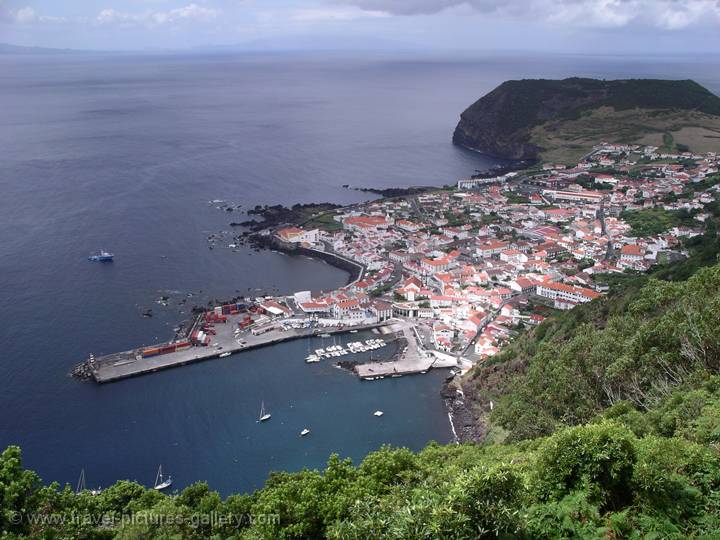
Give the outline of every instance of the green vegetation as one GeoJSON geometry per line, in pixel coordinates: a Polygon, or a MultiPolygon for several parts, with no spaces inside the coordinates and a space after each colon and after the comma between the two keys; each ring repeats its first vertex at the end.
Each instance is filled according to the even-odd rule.
{"type": "Polygon", "coordinates": [[[385,284],[380,286],[372,290],[370,294],[373,297],[378,297],[388,292],[392,289],[393,285],[393,283],[387,283],[385,284]]]}
{"type": "Polygon", "coordinates": [[[706,178],[699,182],[692,183],[686,186],[686,191],[682,195],[683,197],[687,197],[697,192],[704,191],[720,183],[720,175],[715,175],[706,178]]]}
{"type": "Polygon", "coordinates": [[[551,436],[526,443],[481,446],[469,445],[430,446],[416,455],[405,449],[384,448],[367,456],[357,467],[333,454],[324,470],[272,474],[264,488],[250,495],[233,495],[224,500],[204,483],[194,484],[175,496],[164,495],[131,482],[119,482],[97,496],[84,492],[76,495],[68,488],[42,487],[36,474],[22,469],[18,448],[8,448],[0,458],[0,495],[4,507],[0,522],[5,538],[34,538],[207,539],[448,539],[510,538],[527,539],[584,538],[684,538],[715,534],[720,528],[717,504],[720,493],[720,464],[715,450],[704,441],[716,441],[720,400],[717,380],[695,394],[675,398],[647,423],[627,405],[617,406],[591,424],[562,430],[551,436]],[[673,433],[673,438],[655,432],[673,433]]]}
{"type": "Polygon", "coordinates": [[[312,217],[307,221],[301,224],[302,226],[308,229],[316,228],[330,232],[336,232],[343,229],[342,224],[334,219],[335,213],[331,212],[329,213],[323,213],[312,217]]]}
{"type": "Polygon", "coordinates": [[[574,119],[561,119],[534,127],[531,134],[532,143],[542,148],[541,156],[544,161],[558,161],[568,164],[574,164],[592,149],[598,140],[610,140],[628,144],[646,144],[660,147],[661,151],[674,153],[691,150],[699,152],[711,151],[717,147],[717,139],[720,135],[720,117],[692,111],[678,110],[658,110],[638,109],[618,110],[607,107],[601,107],[585,113],[574,119]]]}
{"type": "Polygon", "coordinates": [[[717,147],[717,138],[720,134],[720,98],[693,81],[649,80],[640,79],[611,81],[579,78],[560,80],[518,80],[505,82],[464,111],[453,136],[454,143],[503,157],[518,159],[539,159],[574,164],[599,141],[608,140],[623,143],[649,144],[662,147],[664,138],[672,151],[691,150],[701,152],[710,151],[717,147]]]}
{"type": "Polygon", "coordinates": [[[510,191],[502,191],[502,195],[507,198],[509,204],[527,204],[530,202],[529,198],[517,193],[510,191]]]}
{"type": "Polygon", "coordinates": [[[591,190],[612,190],[614,186],[611,184],[603,182],[595,182],[593,175],[584,175],[575,179],[575,183],[581,186],[586,189],[591,190]]]}
{"type": "Polygon", "coordinates": [[[657,207],[652,209],[623,211],[620,216],[624,220],[631,226],[631,234],[638,237],[645,237],[660,234],[674,227],[683,226],[692,226],[697,224],[694,220],[694,213],[686,210],[669,211],[662,208],[657,207]]]}

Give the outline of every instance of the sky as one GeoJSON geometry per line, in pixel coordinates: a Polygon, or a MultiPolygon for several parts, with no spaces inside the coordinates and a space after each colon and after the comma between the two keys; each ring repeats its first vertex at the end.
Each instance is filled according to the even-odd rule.
{"type": "Polygon", "coordinates": [[[102,50],[133,50],[188,49],[229,46],[256,49],[377,49],[546,51],[575,53],[658,54],[720,52],[720,0],[0,0],[0,42],[29,46],[102,50]]]}

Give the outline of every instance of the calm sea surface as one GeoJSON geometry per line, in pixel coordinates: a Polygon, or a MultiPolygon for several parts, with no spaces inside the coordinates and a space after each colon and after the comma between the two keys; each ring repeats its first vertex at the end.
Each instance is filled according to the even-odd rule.
{"type": "Polygon", "coordinates": [[[460,111],[506,78],[579,76],[692,78],[720,92],[720,66],[717,58],[667,59],[583,57],[532,58],[518,55],[476,58],[310,55],[237,55],[201,56],[0,56],[0,445],[21,444],[27,464],[48,480],[74,483],[83,466],[92,487],[128,477],[150,485],[160,462],[179,488],[202,478],[223,493],[259,488],[269,471],[321,467],[333,451],[357,460],[385,443],[419,449],[431,440],[448,443],[452,435],[438,391],[445,372],[366,383],[326,363],[307,365],[302,360],[321,340],[293,342],[105,386],[72,380],[67,371],[91,352],[101,354],[167,339],[193,303],[248,293],[334,288],[345,283],[346,274],[321,262],[250,250],[208,249],[206,236],[225,230],[239,214],[223,212],[207,202],[216,198],[244,205],[329,201],[343,203],[361,201],[365,194],[341,188],[342,184],[383,187],[446,184],[493,164],[493,160],[452,147],[450,137],[460,111]],[[113,265],[90,264],[85,257],[102,246],[117,254],[113,265]],[[273,414],[271,423],[255,424],[262,399],[273,414]],[[302,427],[311,427],[311,436],[299,439],[302,427]],[[380,420],[371,415],[376,408],[386,412],[380,420]],[[169,298],[167,307],[156,303],[163,295],[169,298]],[[140,316],[151,307],[153,318],[140,316]]]}

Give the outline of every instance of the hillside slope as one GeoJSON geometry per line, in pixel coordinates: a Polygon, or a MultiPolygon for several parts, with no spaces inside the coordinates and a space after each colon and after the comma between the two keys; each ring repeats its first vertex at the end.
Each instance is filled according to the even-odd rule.
{"type": "Polygon", "coordinates": [[[477,422],[486,426],[490,439],[515,441],[547,435],[561,428],[586,422],[619,402],[627,401],[639,410],[648,411],[679,387],[696,384],[704,378],[720,373],[720,267],[715,266],[720,248],[715,227],[711,224],[703,237],[697,237],[687,244],[695,252],[689,260],[656,269],[653,274],[606,276],[615,281],[611,294],[547,320],[536,329],[523,335],[491,360],[477,367],[465,381],[463,389],[477,422]]]}
{"type": "Polygon", "coordinates": [[[692,80],[683,81],[638,79],[609,81],[579,78],[560,80],[518,80],[505,82],[476,102],[463,112],[453,135],[453,143],[498,157],[510,159],[556,159],[570,162],[586,153],[593,145],[601,141],[661,143],[669,141],[682,149],[686,146],[701,152],[710,143],[716,147],[720,138],[720,98],[692,80]]]}

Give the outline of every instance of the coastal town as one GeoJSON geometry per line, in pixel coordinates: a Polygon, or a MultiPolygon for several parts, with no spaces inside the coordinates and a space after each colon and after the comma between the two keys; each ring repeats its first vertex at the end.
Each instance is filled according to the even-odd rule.
{"type": "Polygon", "coordinates": [[[322,259],[352,272],[348,285],[331,291],[298,291],[288,295],[241,299],[201,310],[184,332],[168,343],[87,360],[80,374],[105,382],[294,339],[371,330],[384,337],[380,340],[320,348],[305,361],[335,360],[366,380],[424,372],[441,366],[462,373],[493,356],[524,330],[538,325],[555,313],[592,301],[608,291],[613,274],[639,272],[687,257],[690,243],[703,234],[706,220],[720,211],[716,201],[720,182],[718,154],[668,153],[652,146],[599,144],[576,165],[541,163],[530,169],[495,176],[479,175],[440,189],[408,190],[408,194],[315,212],[302,223],[275,224],[252,232],[255,241],[263,246],[322,259]],[[392,357],[353,362],[341,357],[369,348],[371,342],[379,348],[395,341],[392,357]]]}
{"type": "Polygon", "coordinates": [[[600,144],[574,167],[546,162],[532,170],[458,181],[455,187],[411,196],[377,200],[350,211],[339,209],[318,228],[287,227],[265,232],[287,247],[297,246],[334,253],[364,266],[362,276],[344,288],[319,294],[297,293],[291,299],[305,315],[350,323],[395,319],[413,322],[421,347],[454,355],[463,370],[498,353],[523,327],[538,325],[556,310],[567,310],[596,298],[608,290],[607,275],[644,270],[688,256],[686,243],[703,232],[705,221],[717,210],[718,154],[664,153],[654,146],[600,144]]]}

